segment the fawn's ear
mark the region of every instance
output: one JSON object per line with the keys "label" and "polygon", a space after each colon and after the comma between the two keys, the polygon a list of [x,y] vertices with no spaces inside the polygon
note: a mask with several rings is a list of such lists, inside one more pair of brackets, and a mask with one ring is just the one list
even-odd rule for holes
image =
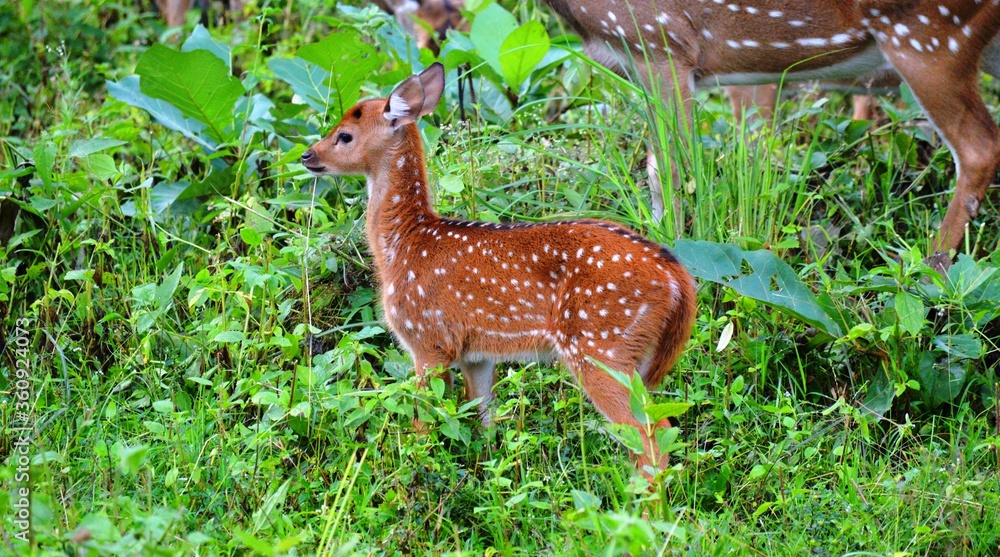
{"label": "fawn's ear", "polygon": [[434,63],[419,75],[412,75],[397,86],[390,95],[384,109],[384,117],[390,121],[394,129],[414,122],[420,117],[430,113],[435,109],[443,93],[445,72],[442,64]]}

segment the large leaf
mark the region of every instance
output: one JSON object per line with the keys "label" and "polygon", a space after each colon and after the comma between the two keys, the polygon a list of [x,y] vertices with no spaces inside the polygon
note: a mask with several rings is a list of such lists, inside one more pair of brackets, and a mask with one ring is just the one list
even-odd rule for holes
{"label": "large leaf", "polygon": [[513,15],[496,3],[492,3],[476,15],[471,27],[470,36],[478,54],[493,70],[502,75],[503,71],[500,62],[500,55],[504,41],[517,27],[517,22]]}
{"label": "large leaf", "polygon": [[333,93],[324,83],[329,78],[329,73],[315,65],[299,58],[272,58],[268,63],[268,67],[277,77],[290,85],[294,93],[313,109],[321,113],[326,111]]}
{"label": "large leaf", "polygon": [[127,144],[127,142],[115,139],[100,137],[92,138],[77,140],[73,142],[69,150],[68,156],[73,157],[84,157],[111,148]]}
{"label": "large leaf", "polygon": [[916,336],[922,329],[926,312],[923,302],[915,296],[903,291],[899,291],[894,298],[894,306],[899,322],[901,328],[907,333],[911,335]]}
{"label": "large leaf", "polygon": [[231,75],[225,63],[212,52],[205,50],[196,50],[189,52],[179,52],[162,45],[155,45],[142,55],[135,71],[140,77],[140,88],[142,93],[150,97],[167,101],[179,110],[184,116],[195,119],[206,126],[206,133],[216,141],[223,142],[231,140],[234,135],[232,128],[235,102],[246,92],[239,79]]}
{"label": "large leaf", "polygon": [[[754,299],[800,319],[833,337],[841,337],[843,328],[824,309],[810,290],[801,281],[792,268],[768,250],[760,250],[745,252],[735,245],[702,241],[678,240],[672,250],[693,276],[732,288],[739,294]],[[743,268],[744,260],[753,272],[746,273]]]}
{"label": "large leaf", "polygon": [[187,118],[175,107],[168,102],[150,97],[142,93],[140,89],[140,80],[138,76],[133,75],[124,78],[119,82],[107,82],[108,92],[115,98],[130,105],[145,110],[159,123],[167,128],[179,132],[186,137],[198,143],[211,152],[216,147],[216,143],[204,135],[205,126],[192,118]]}
{"label": "large leaf", "polygon": [[211,52],[226,64],[227,72],[231,72],[231,50],[228,45],[214,41],[205,27],[200,24],[196,26],[191,35],[182,45],[181,50],[185,52],[202,49]]}
{"label": "large leaf", "polygon": [[499,53],[499,63],[505,79],[512,89],[517,90],[541,61],[549,50],[550,40],[547,32],[542,24],[537,21],[530,21],[512,31],[503,41]]}
{"label": "large leaf", "polygon": [[372,77],[382,65],[384,58],[372,45],[362,41],[361,34],[354,30],[349,29],[330,34],[319,42],[303,46],[296,52],[295,56],[325,73],[320,74],[310,71],[310,80],[319,76],[323,77],[321,83],[327,87],[329,92],[324,98],[322,92],[314,86],[310,94],[319,96],[319,100],[324,103],[323,109],[328,105],[338,117],[360,98],[361,85]]}
{"label": "large leaf", "polygon": [[945,358],[938,360],[933,352],[924,352],[917,367],[917,375],[921,387],[919,396],[933,409],[943,403],[951,402],[960,394],[966,378],[967,369],[961,361]]}
{"label": "large leaf", "polygon": [[996,311],[1000,310],[1000,269],[984,260],[978,262],[966,254],[959,254],[956,263],[949,268],[947,275],[946,287],[954,298],[960,298],[965,306],[970,309],[988,309]]}

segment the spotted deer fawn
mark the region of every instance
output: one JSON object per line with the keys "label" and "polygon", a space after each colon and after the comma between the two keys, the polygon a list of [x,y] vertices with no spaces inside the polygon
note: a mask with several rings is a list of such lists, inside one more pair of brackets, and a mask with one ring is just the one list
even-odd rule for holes
{"label": "spotted deer fawn", "polygon": [[648,475],[651,467],[663,467],[667,458],[656,446],[654,431],[670,423],[640,424],[629,407],[629,391],[596,363],[627,374],[638,373],[646,385],[656,386],[676,361],[691,333],[695,314],[695,293],[692,278],[669,251],[617,224],[593,219],[532,224],[501,224],[440,218],[432,206],[420,134],[415,121],[434,110],[444,89],[444,67],[436,63],[420,74],[408,77],[385,99],[366,100],[349,109],[334,130],[302,155],[302,164],[315,175],[364,175],[368,183],[366,232],[379,280],[385,320],[400,343],[413,357],[418,385],[425,385],[427,372],[456,366],[463,374],[467,399],[480,399],[479,412],[483,425],[490,425],[496,362],[560,360],[574,375],[594,406],[611,422],[638,427],[645,453],[637,456],[639,469]]}
{"label": "spotted deer fawn", "polygon": [[[988,112],[978,89],[978,68],[1000,77],[1000,0],[828,0],[823,2],[771,0],[545,0],[583,37],[588,54],[599,62],[620,71],[630,68],[641,77],[651,76],[669,106],[683,105],[690,121],[692,90],[705,84],[744,85],[806,79],[874,79],[896,72],[908,85],[953,154],[957,168],[957,187],[932,246],[929,262],[941,271],[951,264],[951,251],[959,247],[970,219],[975,218],[1000,160],[1000,131]],[[655,158],[649,157],[655,216],[663,215],[662,191],[657,180]]]}

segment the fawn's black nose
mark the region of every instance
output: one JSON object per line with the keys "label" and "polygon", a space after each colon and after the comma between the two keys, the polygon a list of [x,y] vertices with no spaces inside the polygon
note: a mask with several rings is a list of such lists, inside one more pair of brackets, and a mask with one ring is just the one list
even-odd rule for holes
{"label": "fawn's black nose", "polygon": [[316,158],[316,153],[311,149],[309,149],[302,154],[301,159],[303,164],[307,164]]}

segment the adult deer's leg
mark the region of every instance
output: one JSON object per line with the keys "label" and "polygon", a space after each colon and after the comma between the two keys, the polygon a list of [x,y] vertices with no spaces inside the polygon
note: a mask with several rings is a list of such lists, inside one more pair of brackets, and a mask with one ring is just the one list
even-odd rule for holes
{"label": "adult deer's leg", "polygon": [[875,110],[876,106],[876,98],[872,95],[864,95],[856,94],[852,96],[852,105],[853,109],[852,120],[874,120],[876,116]]}
{"label": "adult deer's leg", "polygon": [[[966,40],[959,46],[948,51],[921,54],[885,43],[880,43],[880,47],[908,85],[952,152],[956,167],[957,181],[955,191],[932,248],[932,252],[928,262],[941,272],[945,271],[951,264],[951,251],[960,245],[970,219],[975,218],[1000,160],[1000,131],[990,115],[978,90],[978,64],[985,41],[978,41],[974,33],[973,40]],[[991,38],[1000,24],[986,18],[976,18],[978,24],[970,28]]]}
{"label": "adult deer's leg", "polygon": [[[659,115],[654,114],[652,121],[665,127],[668,144],[662,156],[669,158],[671,182],[675,190],[681,187],[681,166],[689,151],[693,112],[693,102],[690,84],[691,68],[673,60],[659,60],[650,67],[643,63],[637,64],[645,83],[654,83],[664,104],[662,114],[673,122],[659,122]],[[665,206],[656,145],[659,139],[658,130],[652,130],[651,146],[647,154],[647,166],[651,195],[652,215],[657,222],[663,219]],[[683,228],[683,214],[679,197],[674,195],[675,224],[678,236]],[[679,141],[672,141],[675,136]]]}
{"label": "adult deer's leg", "polygon": [[729,97],[734,117],[737,123],[741,122],[744,114],[748,113],[751,109],[756,108],[757,117],[766,121],[772,121],[777,101],[778,85],[755,85],[751,86],[733,86],[723,87]]}
{"label": "adult deer's leg", "polygon": [[495,364],[489,360],[479,362],[461,362],[459,366],[463,375],[467,400],[481,399],[478,408],[481,423],[486,427],[490,427],[492,423],[492,416],[489,405],[493,399],[492,389],[495,382]]}
{"label": "adult deer's leg", "polygon": [[184,24],[186,12],[191,8],[191,0],[156,0],[156,4],[169,27],[176,27]]}

